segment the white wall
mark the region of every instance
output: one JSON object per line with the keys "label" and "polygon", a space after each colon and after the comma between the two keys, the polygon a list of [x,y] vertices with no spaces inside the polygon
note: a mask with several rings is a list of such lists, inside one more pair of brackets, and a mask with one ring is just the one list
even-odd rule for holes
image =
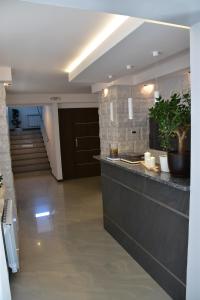
{"label": "white wall", "polygon": [[60,145],[59,131],[58,112],[58,107],[56,103],[55,103],[43,106],[43,112],[44,130],[42,130],[43,137],[46,147],[47,153],[52,171],[53,174],[57,180],[61,180],[63,178],[62,175],[62,166],[61,162]]}
{"label": "white wall", "polygon": [[191,188],[190,197],[189,232],[188,257],[187,274],[187,300],[196,300],[200,299],[200,233],[199,235],[200,227],[200,173],[199,175],[200,169],[200,128],[199,124],[200,112],[200,81],[199,83],[200,74],[200,22],[192,27],[191,32],[191,94],[192,98],[191,127]]}
{"label": "white wall", "polygon": [[[6,104],[9,106],[30,105],[28,106],[37,105],[42,105],[55,103],[61,104],[66,103],[77,104],[81,105],[83,103],[90,103],[91,105],[98,104],[98,96],[94,94],[88,93],[90,94],[85,93],[87,94],[9,94],[7,95]],[[52,97],[58,97],[61,98],[57,101],[55,101],[51,100]]]}
{"label": "white wall", "polygon": [[12,82],[12,78],[11,67],[7,67],[3,66],[5,67],[0,66],[0,82],[2,83],[7,82],[5,83],[10,83]]}

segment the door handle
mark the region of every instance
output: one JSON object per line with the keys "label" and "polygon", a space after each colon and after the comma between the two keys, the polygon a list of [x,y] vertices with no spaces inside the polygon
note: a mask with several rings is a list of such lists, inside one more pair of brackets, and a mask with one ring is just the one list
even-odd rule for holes
{"label": "door handle", "polygon": [[77,149],[78,147],[78,140],[79,139],[75,138],[75,145]]}

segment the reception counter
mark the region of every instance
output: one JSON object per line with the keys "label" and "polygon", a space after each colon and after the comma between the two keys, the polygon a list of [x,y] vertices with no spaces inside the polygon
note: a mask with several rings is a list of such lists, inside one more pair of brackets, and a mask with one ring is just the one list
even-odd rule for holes
{"label": "reception counter", "polygon": [[127,251],[166,291],[173,299],[185,300],[186,269],[187,261],[189,198],[190,182],[186,179],[176,179],[167,174],[148,171],[141,165],[133,165],[119,161],[109,161],[104,157],[100,157],[101,163],[103,202],[104,227]]}

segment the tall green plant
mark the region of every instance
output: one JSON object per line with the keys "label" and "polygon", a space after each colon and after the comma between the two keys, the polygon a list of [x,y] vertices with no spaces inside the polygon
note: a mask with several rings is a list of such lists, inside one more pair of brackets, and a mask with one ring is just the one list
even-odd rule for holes
{"label": "tall green plant", "polygon": [[191,98],[190,93],[178,94],[180,93],[173,93],[169,99],[165,99],[161,97],[158,98],[157,101],[153,107],[149,109],[149,117],[155,120],[159,127],[159,132],[161,143],[162,148],[167,151],[170,150],[170,144],[171,138],[176,136],[178,139],[178,153],[184,153],[186,149],[186,139],[188,131],[190,127],[191,121]]}

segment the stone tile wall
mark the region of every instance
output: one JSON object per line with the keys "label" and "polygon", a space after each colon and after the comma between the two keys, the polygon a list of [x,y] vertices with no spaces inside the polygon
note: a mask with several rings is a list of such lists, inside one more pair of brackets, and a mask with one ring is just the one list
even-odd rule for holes
{"label": "stone tile wall", "polygon": [[3,179],[6,190],[6,198],[13,199],[15,202],[15,193],[13,179],[13,175],[11,166],[10,145],[8,129],[7,116],[7,112],[5,100],[6,99],[6,95],[5,91],[4,86],[0,84],[0,169],[3,176]]}
{"label": "stone tile wall", "polygon": [[[144,87],[144,83],[134,86],[113,86],[109,87],[107,96],[105,98],[103,92],[99,96],[99,106],[100,128],[101,151],[102,155],[109,155],[109,144],[112,142],[118,142],[119,152],[138,152],[142,153],[149,149],[149,125],[148,110],[154,103],[154,91],[153,86],[148,89]],[[172,91],[177,91],[179,92],[188,90],[190,86],[188,70],[184,70],[158,79],[158,83],[160,94],[164,97],[169,97]],[[128,120],[128,98],[133,98],[133,120]],[[110,102],[113,102],[114,114],[114,121],[111,123],[110,116]],[[157,157],[162,152],[153,150],[153,154]],[[147,83],[154,84],[154,80]],[[131,133],[136,130],[135,134]]]}
{"label": "stone tile wall", "polygon": [[[146,99],[137,92],[140,87],[126,86],[114,86],[109,88],[107,98],[102,94],[100,95],[99,104],[100,127],[101,153],[106,156],[109,152],[109,144],[112,142],[118,142],[119,152],[144,152],[148,147],[148,108],[152,105],[153,101],[152,95]],[[128,98],[133,98],[133,120],[128,120]],[[114,114],[114,120],[115,121],[111,122],[110,117],[110,102],[113,102]],[[136,134],[131,132],[136,131]]]}

